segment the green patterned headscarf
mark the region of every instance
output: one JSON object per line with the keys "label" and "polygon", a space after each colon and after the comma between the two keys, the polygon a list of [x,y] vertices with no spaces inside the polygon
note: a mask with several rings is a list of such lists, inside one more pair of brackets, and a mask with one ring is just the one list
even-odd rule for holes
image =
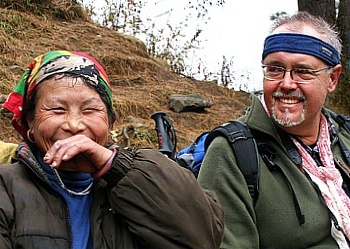
{"label": "green patterned headscarf", "polygon": [[84,81],[96,90],[100,95],[107,107],[110,123],[113,124],[116,116],[113,107],[112,94],[107,74],[103,68],[95,59],[88,55],[80,52],[73,52],[60,50],[58,51],[52,51],[37,57],[29,63],[28,67],[20,80],[12,90],[3,106],[6,109],[13,113],[12,123],[14,127],[22,136],[25,140],[27,137],[27,128],[23,123],[23,107],[28,100],[32,95],[37,86],[46,79],[55,75],[60,74],[71,75],[77,77],[81,77],[85,79]]}

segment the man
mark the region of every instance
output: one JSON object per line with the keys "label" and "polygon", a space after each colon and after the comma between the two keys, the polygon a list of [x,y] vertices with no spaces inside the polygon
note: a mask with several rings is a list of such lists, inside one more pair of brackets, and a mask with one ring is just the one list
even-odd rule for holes
{"label": "man", "polygon": [[[341,44],[336,32],[323,20],[304,12],[300,12],[292,16],[277,21],[265,41],[262,55],[263,81],[263,93],[259,96],[251,95],[251,106],[247,112],[240,120],[246,123],[265,152],[263,157],[260,149],[259,196],[255,201],[251,198],[244,178],[237,166],[234,154],[224,137],[216,137],[209,147],[199,175],[199,181],[202,186],[216,191],[225,213],[225,233],[221,248],[278,248],[349,248],[350,228],[350,202],[348,189],[350,164],[342,151],[343,147],[350,148],[350,136],[330,116],[330,112],[323,107],[328,93],[335,91],[341,71],[340,58]],[[295,147],[296,154],[289,155],[288,141]],[[300,158],[299,162],[292,162],[296,158]]]}

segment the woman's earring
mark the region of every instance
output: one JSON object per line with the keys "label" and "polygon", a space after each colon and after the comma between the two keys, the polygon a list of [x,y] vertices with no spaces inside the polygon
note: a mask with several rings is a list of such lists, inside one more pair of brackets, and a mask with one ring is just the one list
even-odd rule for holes
{"label": "woman's earring", "polygon": [[34,144],[35,144],[35,141],[32,140],[30,136],[31,134],[30,133],[30,129],[28,129],[27,132],[27,137],[28,141]]}

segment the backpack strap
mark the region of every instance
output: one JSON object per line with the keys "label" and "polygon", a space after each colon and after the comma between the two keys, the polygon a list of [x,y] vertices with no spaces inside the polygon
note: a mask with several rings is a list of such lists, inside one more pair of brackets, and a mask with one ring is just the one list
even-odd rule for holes
{"label": "backpack strap", "polygon": [[253,200],[256,200],[258,196],[258,185],[259,167],[259,163],[257,145],[255,140],[247,125],[239,121],[231,120],[215,128],[210,132],[205,141],[205,151],[209,146],[209,145],[214,138],[218,136],[222,136],[226,138],[231,146],[235,155],[240,155],[236,157],[237,164],[241,171],[244,176],[247,183],[248,189]]}
{"label": "backpack strap", "polygon": [[277,126],[276,125],[277,132],[279,135],[283,145],[286,150],[288,154],[288,157],[292,160],[294,164],[300,168],[302,167],[302,159],[300,154],[296,146],[292,140],[286,132]]}
{"label": "backpack strap", "polygon": [[[328,113],[331,115],[332,119],[336,121],[339,125],[340,126],[346,130],[346,132],[350,134],[350,117],[347,116],[342,114],[338,114],[328,109]],[[350,162],[350,152],[349,150],[344,143],[337,134],[337,131],[334,131],[335,134],[338,138],[339,144],[341,148],[342,152],[346,159],[349,164]],[[323,113],[327,116],[325,117],[328,117],[326,113]]]}
{"label": "backpack strap", "polygon": [[347,116],[342,114],[337,114],[332,111],[328,110],[331,115],[332,118],[341,126],[350,134],[350,117]]}

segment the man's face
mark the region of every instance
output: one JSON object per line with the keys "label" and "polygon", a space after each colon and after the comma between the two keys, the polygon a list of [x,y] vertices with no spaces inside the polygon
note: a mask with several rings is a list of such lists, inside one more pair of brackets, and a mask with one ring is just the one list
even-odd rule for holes
{"label": "man's face", "polygon": [[[264,85],[263,83],[265,100],[270,115],[274,118],[276,122],[283,126],[292,126],[300,124],[308,117],[314,117],[322,108],[328,92],[328,86],[330,82],[330,77],[326,70],[317,73],[316,78],[305,84],[300,84],[292,79],[290,73],[286,72],[285,77],[281,80],[271,81],[271,80],[264,79]],[[313,56],[283,52],[276,52],[270,54],[265,58],[264,63],[266,65],[278,66],[290,70],[294,68],[298,68],[319,69],[327,66],[319,59]]]}
{"label": "man's face", "polygon": [[[264,98],[268,112],[275,122],[281,126],[300,129],[300,128],[309,126],[315,122],[318,123],[322,107],[326,99],[328,93],[334,91],[336,86],[338,77],[333,72],[338,70],[337,66],[332,69],[327,70],[323,70],[312,75],[311,79],[302,84],[297,81],[296,73],[293,71],[294,81],[291,77],[290,72],[286,72],[284,78],[280,80],[274,80],[264,79],[263,85],[264,93]],[[297,68],[317,70],[329,66],[315,56],[298,53],[280,52],[275,52],[267,55],[263,62],[264,65],[277,66],[289,70]],[[320,38],[314,30],[306,28],[304,33]],[[289,32],[285,27],[281,26],[273,32],[276,33]],[[297,131],[292,133],[299,133]]]}

